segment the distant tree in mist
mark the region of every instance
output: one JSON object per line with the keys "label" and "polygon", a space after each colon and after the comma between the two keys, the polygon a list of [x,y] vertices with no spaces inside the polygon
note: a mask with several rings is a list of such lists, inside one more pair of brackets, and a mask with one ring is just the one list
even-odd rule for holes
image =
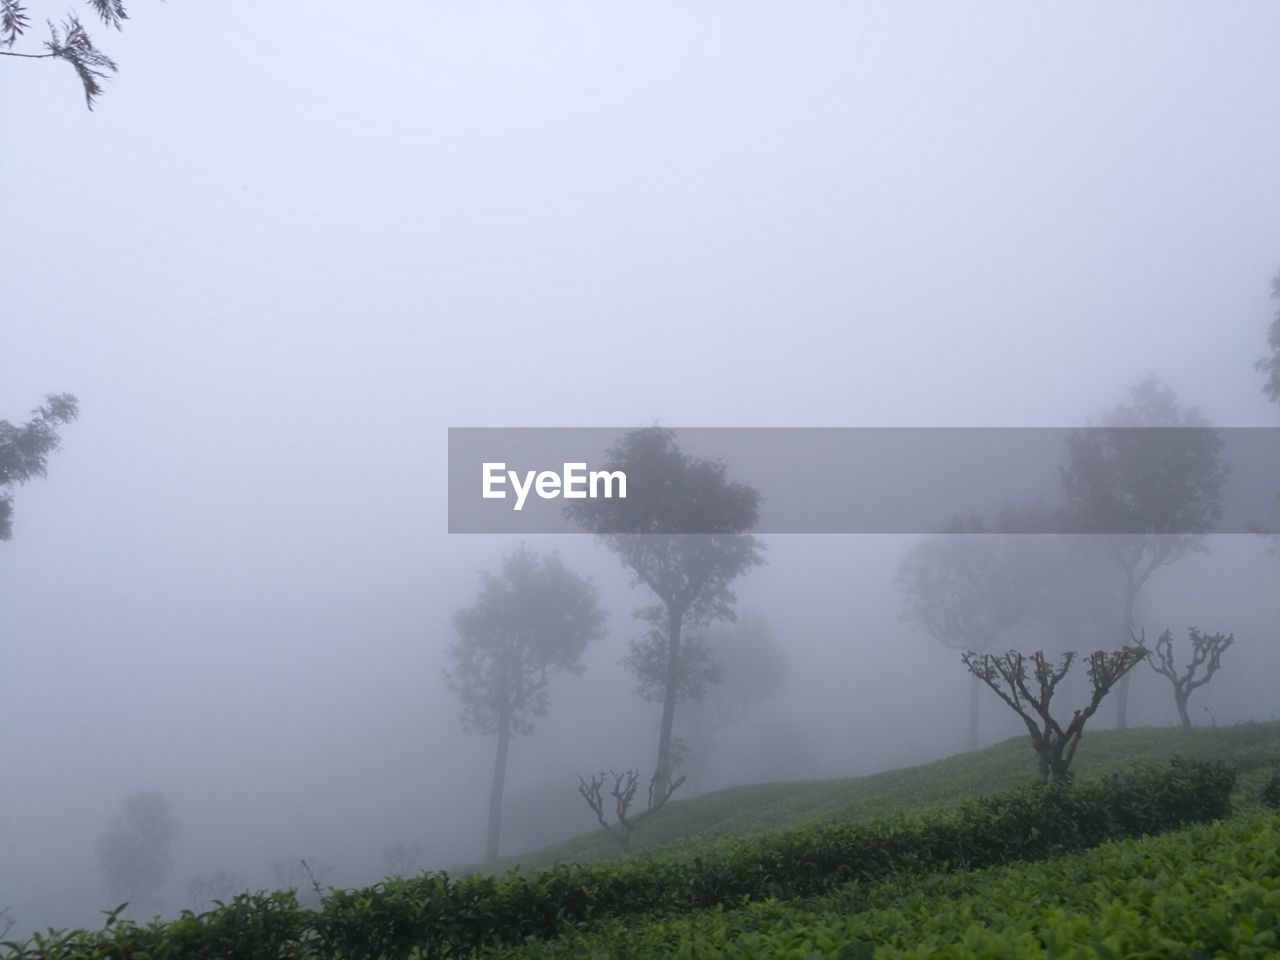
{"label": "distant tree in mist", "polygon": [[[82,86],[88,108],[92,110],[95,100],[103,91],[102,83],[118,69],[114,61],[98,49],[75,13],[66,11],[58,23],[46,19],[47,37],[40,46],[31,48],[43,52],[13,51],[14,45],[25,38],[31,22],[28,6],[20,0],[0,0],[0,55],[17,58],[62,60],[71,66]],[[119,31],[128,17],[122,0],[89,0],[88,5],[103,24]]]}
{"label": "distant tree in mist", "polygon": [[1075,652],[1064,653],[1057,664],[1053,664],[1041,650],[1028,657],[1014,650],[1001,654],[968,652],[962,655],[962,661],[973,675],[992,689],[1022,720],[1028,729],[1038,760],[1040,781],[1050,785],[1064,784],[1070,780],[1070,767],[1085,726],[1109,691],[1147,654],[1141,646],[1128,646],[1116,651],[1097,651],[1089,655],[1087,671],[1092,690],[1089,702],[1084,708],[1075,710],[1064,727],[1052,714],[1052,698],[1077,657]]}
{"label": "distant tree in mist", "polygon": [[489,863],[498,857],[504,782],[511,736],[532,734],[535,719],[547,716],[549,678],[558,671],[579,675],[584,669],[580,659],[589,644],[605,635],[605,614],[599,607],[595,585],[566,568],[557,556],[541,556],[522,547],[505,559],[499,574],[482,573],[482,587],[474,605],[457,611],[453,622],[458,638],[448,650],[452,666],[445,674],[449,687],[463,700],[462,722],[466,731],[498,736],[491,788],[485,859]]}
{"label": "distant tree in mist", "polygon": [[[1072,432],[1068,438],[1068,463],[1061,473],[1064,496],[1064,516],[1069,532],[1088,533],[1095,556],[1120,574],[1123,586],[1123,608],[1117,632],[1123,645],[1129,643],[1135,629],[1135,609],[1139,595],[1153,573],[1193,552],[1204,552],[1204,536],[1222,515],[1222,490],[1228,469],[1221,457],[1222,443],[1198,409],[1180,406],[1173,390],[1149,377],[1131,390],[1131,403],[1119,405],[1104,417],[1099,429]],[[1128,674],[1117,687],[1117,728],[1125,728],[1127,720]]]}
{"label": "distant tree in mist", "polygon": [[134,906],[146,905],[156,898],[172,865],[170,846],[177,833],[177,826],[171,815],[169,801],[158,791],[142,791],[123,799],[121,812],[99,841],[97,850],[100,869],[103,875],[105,892],[116,902],[127,901]]}
{"label": "distant tree in mist", "polygon": [[761,614],[751,612],[742,614],[733,625],[719,625],[709,631],[700,645],[717,669],[717,682],[707,684],[700,697],[693,700],[685,710],[682,737],[687,745],[686,768],[690,773],[699,768],[705,771],[718,738],[729,727],[742,723],[757,706],[778,694],[785,687],[788,664],[787,656],[776,640],[770,622]]}
{"label": "distant tree in mist", "polygon": [[[1257,361],[1256,368],[1265,375],[1263,390],[1272,402],[1280,404],[1280,307],[1277,307],[1269,327],[1267,341],[1271,353]],[[1280,271],[1271,280],[1272,298],[1280,302]]]}
{"label": "distant tree in mist", "polygon": [[[1267,340],[1271,353],[1257,361],[1256,368],[1267,376],[1263,386],[1264,392],[1272,402],[1280,404],[1280,307],[1277,307],[1269,328]],[[1272,278],[1272,298],[1280,302],[1280,271]],[[1280,557],[1280,535],[1272,535],[1269,551],[1273,556]]]}
{"label": "distant tree in mist", "polygon": [[12,533],[12,488],[45,476],[48,457],[58,449],[60,441],[58,428],[77,419],[79,410],[77,398],[71,394],[47,395],[45,403],[32,411],[33,417],[19,427],[6,420],[0,420],[0,492],[0,536],[0,540],[10,540]]}
{"label": "distant tree in mist", "polygon": [[1234,642],[1234,634],[1203,634],[1195,626],[1188,629],[1190,655],[1185,667],[1176,666],[1171,630],[1166,630],[1158,637],[1154,649],[1147,652],[1148,663],[1154,671],[1170,681],[1180,721],[1184,729],[1190,730],[1192,726],[1188,706],[1190,694],[1209,682],[1220,668],[1222,655]]}
{"label": "distant tree in mist", "polygon": [[[941,645],[961,652],[972,651],[980,653],[1004,641],[1028,613],[1027,597],[1019,570],[1014,566],[1006,538],[987,535],[980,520],[954,522],[948,534],[929,537],[914,544],[902,563],[895,580],[903,601],[903,618],[917,625]],[[981,680],[975,675],[971,681],[968,742],[970,751],[978,747]]]}
{"label": "distant tree in mist", "polygon": [[[641,693],[663,703],[652,798],[669,797],[673,766],[673,737],[676,706],[710,680],[708,660],[685,637],[718,620],[734,620],[732,581],[763,562],[763,543],[747,533],[756,526],[760,496],[752,487],[728,481],[724,463],[693,458],[678,447],[673,431],[655,427],[628,432],[607,452],[608,469],[624,471],[628,479],[628,498],[575,500],[566,504],[566,514],[583,529],[596,534],[632,574],[632,585],[644,585],[659,601],[638,611],[636,617],[650,628],[634,648],[629,663],[641,681]],[[674,530],[704,531],[694,534],[664,532]]]}

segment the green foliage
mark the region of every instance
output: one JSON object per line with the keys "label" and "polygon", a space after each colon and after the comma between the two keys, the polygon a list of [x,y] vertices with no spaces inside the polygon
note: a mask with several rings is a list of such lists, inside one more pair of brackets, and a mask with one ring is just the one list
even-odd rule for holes
{"label": "green foliage", "polygon": [[[960,754],[925,764],[856,778],[756,784],[727,789],[672,803],[634,835],[629,849],[641,854],[688,859],[713,853],[727,838],[742,840],[774,831],[834,821],[862,821],[899,812],[919,813],[949,809],[958,802],[1023,785],[1029,777],[1025,734],[975,752]],[[1248,781],[1271,769],[1280,748],[1280,721],[1182,731],[1171,727],[1094,731],[1082,740],[1072,768],[1085,778],[1128,770],[1134,765],[1165,764],[1176,754],[1195,759],[1221,759],[1233,762]],[[559,861],[597,862],[618,857],[617,845],[597,830],[501,864],[508,867],[518,863],[528,870],[544,869]]]}
{"label": "green foliage", "polygon": [[894,877],[879,884],[852,883],[831,894],[803,901],[768,900],[731,909],[713,909],[671,917],[651,917],[640,923],[622,918],[553,939],[486,952],[487,957],[506,958],[680,957],[695,960],[763,958],[892,958],[977,957],[1010,960],[1049,957],[1077,960],[1132,958],[1274,958],[1280,951],[1280,824],[1273,815],[1254,815],[1159,836],[1109,843],[1085,853],[985,870]]}
{"label": "green foliage", "polygon": [[44,404],[32,411],[32,418],[19,427],[6,420],[0,420],[0,540],[11,539],[12,496],[7,489],[46,475],[47,458],[59,448],[58,428],[79,418],[78,401],[72,394],[48,395]]}
{"label": "green foliage", "polygon": [[1230,766],[1210,762],[1176,762],[1165,770],[1140,769],[1055,791],[1032,787],[961,805],[949,812],[914,818],[900,816],[875,824],[832,823],[724,845],[715,855],[692,860],[640,859],[609,865],[560,865],[541,874],[475,875],[456,880],[443,873],[391,879],[364,889],[332,892],[318,913],[300,909],[291,894],[242,895],[223,908],[146,927],[116,922],[100,933],[59,934],[9,955],[68,960],[93,957],[442,957],[468,955],[487,946],[547,940],[615,918],[678,914],[720,906],[736,907],[769,898],[821,895],[853,881],[872,883],[952,869],[969,869],[1044,858],[1114,839],[1164,831],[1226,815],[1236,774]]}
{"label": "green foliage", "polygon": [[1264,805],[1273,809],[1280,809],[1280,769],[1271,774],[1264,784],[1261,794],[1261,799]]}
{"label": "green foliage", "polygon": [[[50,20],[46,21],[50,36],[43,44],[46,53],[38,54],[0,50],[1,55],[38,59],[47,58],[61,59],[71,65],[82,85],[88,108],[92,110],[95,98],[103,92],[102,81],[118,69],[113,60],[97,48],[77,16],[67,11],[59,27]],[[0,47],[12,47],[25,33],[31,23],[26,5],[20,0],[0,0]],[[120,30],[128,16],[122,0],[89,0],[89,5],[104,25]]]}

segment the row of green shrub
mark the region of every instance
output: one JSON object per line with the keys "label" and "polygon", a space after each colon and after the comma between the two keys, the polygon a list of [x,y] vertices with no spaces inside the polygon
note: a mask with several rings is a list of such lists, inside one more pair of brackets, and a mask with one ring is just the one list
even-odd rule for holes
{"label": "row of green shrub", "polygon": [[1124,837],[1160,832],[1226,815],[1236,771],[1223,763],[1176,761],[1167,768],[1138,770],[1056,790],[1032,787],[966,803],[947,813],[869,823],[832,823],[721,846],[716,854],[689,861],[642,859],[586,866],[561,865],[541,873],[455,878],[439,873],[386,881],[364,889],[331,892],[319,912],[302,910],[290,894],[246,895],[208,913],[144,926],[120,922],[103,931],[62,934],[17,949],[10,955],[55,958],[245,958],[322,957],[400,958],[466,956],[487,945],[550,938],[610,917],[688,911],[716,905],[817,894],[848,882],[1038,859]]}
{"label": "row of green shrub", "polygon": [[1168,960],[1228,957],[1245,960],[1280,957],[1280,817],[1269,811],[1160,836],[1113,842],[1094,850],[1038,863],[903,879],[876,885],[855,885],[810,901],[768,901],[730,910],[717,909],[637,923],[620,918],[586,932],[486,951],[489,960],[563,960],[594,957],[641,960],[679,956],[683,960],[818,960],[924,960],[928,958],[1070,958],[1074,960],[1156,958]]}

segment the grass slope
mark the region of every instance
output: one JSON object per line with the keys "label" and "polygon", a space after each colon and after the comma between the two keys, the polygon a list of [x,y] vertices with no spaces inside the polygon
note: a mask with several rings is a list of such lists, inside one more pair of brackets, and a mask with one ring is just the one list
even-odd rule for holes
{"label": "grass slope", "polygon": [[[957,755],[923,765],[851,779],[772,783],[731,788],[683,801],[676,801],[638,829],[632,840],[632,853],[694,857],[725,836],[745,837],[832,820],[854,820],[942,806],[1026,783],[1035,773],[1035,759],[1026,737],[1016,737],[982,750]],[[1201,759],[1227,759],[1238,764],[1246,790],[1258,778],[1249,776],[1280,763],[1280,721],[1184,731],[1177,727],[1088,732],[1082,740],[1073,768],[1078,775],[1089,776],[1121,770],[1137,763],[1162,763],[1177,755]],[[591,863],[621,856],[612,840],[599,829],[529,854],[501,861],[493,870],[500,873],[516,865],[525,870],[541,870],[557,862]]]}

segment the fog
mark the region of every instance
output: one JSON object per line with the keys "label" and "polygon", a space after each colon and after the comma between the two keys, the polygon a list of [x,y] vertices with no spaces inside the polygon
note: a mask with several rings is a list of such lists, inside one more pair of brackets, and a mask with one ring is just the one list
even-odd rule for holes
{"label": "fog", "polygon": [[[466,868],[482,854],[494,738],[464,733],[444,677],[454,614],[521,541],[594,579],[610,632],[587,651],[584,675],[553,677],[549,716],[511,746],[502,853],[515,855],[595,826],[576,790],[579,773],[652,765],[660,706],[643,702],[620,662],[647,596],[605,547],[588,536],[447,535],[447,428],[465,426],[556,427],[1074,427],[1098,418],[1153,374],[1220,428],[1280,425],[1253,365],[1266,351],[1270,279],[1280,267],[1280,69],[1276,7],[764,4],[396,4],[363,17],[324,1],[300,10],[232,2],[132,5],[124,31],[91,30],[121,67],[91,113],[65,63],[1,61],[0,417],[19,424],[47,393],[74,392],[82,405],[43,477],[15,490],[13,540],[0,544],[0,898],[24,935],[37,928],[94,925],[108,906],[95,848],[128,794],[155,789],[169,799],[178,830],[158,911],[185,908],[187,879],[224,868],[271,887],[273,860],[308,857],[333,866],[327,884],[368,884],[386,874],[385,846],[422,842],[422,868]],[[726,729],[688,795],[742,782],[865,774],[963,751],[970,680],[957,656],[904,619],[895,574],[918,535],[767,535],[767,563],[735,583],[739,610],[765,617],[788,664],[783,688]],[[1234,535],[1153,574],[1138,611],[1146,628],[1235,632],[1221,674],[1193,700],[1194,722],[1228,724],[1276,716],[1280,562],[1259,537]],[[1166,682],[1141,664],[1134,674],[1130,725],[1177,722]],[[1017,717],[986,696],[982,743],[1021,733]]]}

